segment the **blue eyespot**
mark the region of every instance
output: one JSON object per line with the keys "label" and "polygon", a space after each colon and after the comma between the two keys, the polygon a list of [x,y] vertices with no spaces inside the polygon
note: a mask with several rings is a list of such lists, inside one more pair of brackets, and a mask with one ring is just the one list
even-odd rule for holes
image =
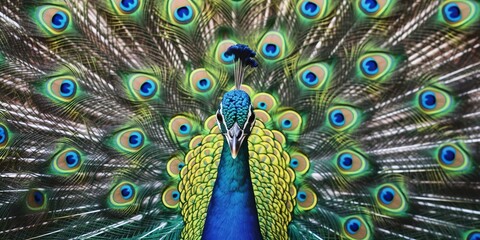
{"label": "blue eyespot", "polygon": [[78,165],[80,161],[79,162],[80,157],[78,153],[74,151],[68,151],[70,152],[66,153],[65,158],[67,165],[69,168],[73,168],[77,166]]}
{"label": "blue eyespot", "polygon": [[300,202],[304,202],[307,198],[307,196],[306,192],[301,191],[301,192],[298,193],[297,198]]}
{"label": "blue eyespot", "polygon": [[139,1],[137,0],[121,0],[120,5],[121,10],[129,13],[134,11],[139,5]]}
{"label": "blue eyespot", "polygon": [[367,57],[369,58],[365,58],[362,62],[362,69],[365,74],[370,75],[374,75],[378,73],[379,71],[378,63],[371,57]]}
{"label": "blue eyespot", "polygon": [[312,72],[308,70],[302,74],[302,79],[304,83],[308,86],[315,86],[319,81],[318,77]]}
{"label": "blue eyespot", "polygon": [[302,13],[308,17],[315,17],[320,11],[320,7],[316,4],[312,2],[308,1],[307,1],[302,4],[301,9]]}
{"label": "blue eyespot", "polygon": [[441,161],[447,165],[451,165],[454,161],[456,156],[456,152],[455,148],[454,148],[450,146],[445,146],[440,150],[441,152]]}
{"label": "blue eyespot", "polygon": [[267,108],[267,104],[265,102],[261,101],[259,102],[258,102],[257,106],[259,109],[266,110]]}
{"label": "blue eyespot", "polygon": [[191,129],[190,125],[186,124],[182,124],[179,129],[179,132],[184,135],[189,134]]}
{"label": "blue eyespot", "polygon": [[123,186],[122,186],[120,190],[121,191],[121,195],[123,199],[128,200],[133,196],[133,193],[134,191],[132,186],[128,184],[127,184]]}
{"label": "blue eyespot", "polygon": [[153,95],[156,92],[157,86],[153,81],[149,79],[150,80],[145,81],[140,87],[140,91],[139,91],[141,96],[145,97],[149,97]]}
{"label": "blue eyespot", "polygon": [[351,169],[353,164],[353,157],[352,155],[348,153],[343,153],[345,154],[341,154],[338,159],[339,166],[344,169],[347,170]]}
{"label": "blue eyespot", "polygon": [[292,158],[289,165],[291,166],[289,167],[296,168],[299,166],[299,162],[298,159],[294,158]]}
{"label": "blue eyespot", "polygon": [[286,128],[287,129],[291,127],[292,125],[291,119],[290,121],[289,119],[284,119],[282,122],[282,128]]}
{"label": "blue eyespot", "polygon": [[178,170],[181,171],[185,165],[184,163],[179,163],[178,166]]}
{"label": "blue eyespot", "polygon": [[223,61],[227,63],[232,63],[234,61],[235,57],[235,55],[233,54],[228,54],[227,56],[225,51],[222,55],[221,53],[221,57],[222,61]]}
{"label": "blue eyespot", "polygon": [[180,193],[179,192],[175,190],[176,191],[172,191],[172,194],[171,192],[173,200],[177,201],[177,199],[178,201],[180,197]]}
{"label": "blue eyespot", "polygon": [[33,198],[35,203],[39,205],[43,205],[44,200],[44,196],[40,191],[36,190],[33,194]]}
{"label": "blue eyespot", "polygon": [[369,13],[374,13],[379,10],[380,6],[377,1],[378,0],[362,0],[361,3],[361,5],[362,9]]}
{"label": "blue eyespot", "polygon": [[211,85],[211,81],[209,79],[205,78],[201,79],[197,82],[197,87],[201,90],[205,90],[209,89]]}
{"label": "blue eyespot", "polygon": [[468,235],[467,239],[470,240],[480,240],[480,233],[478,232],[472,232],[472,233]]}
{"label": "blue eyespot", "polygon": [[362,225],[362,224],[358,219],[354,218],[352,218],[346,222],[346,228],[348,232],[349,233],[353,235],[357,233],[358,229],[359,230]]}
{"label": "blue eyespot", "polygon": [[177,8],[174,14],[175,19],[179,21],[180,22],[187,22],[191,20],[193,16],[193,11],[191,7],[189,6],[185,6]]}
{"label": "blue eyespot", "polygon": [[66,79],[64,80],[63,80],[60,86],[60,95],[63,97],[70,97],[74,95],[76,91],[76,85],[73,81]]}
{"label": "blue eyespot", "polygon": [[5,127],[1,125],[0,126],[0,145],[1,145],[7,142],[8,138],[8,133]]}
{"label": "blue eyespot", "polygon": [[51,26],[55,29],[59,30],[63,29],[67,26],[68,22],[68,18],[66,14],[64,12],[60,11],[57,11],[52,17],[51,22]]}
{"label": "blue eyespot", "polygon": [[273,58],[277,57],[280,53],[280,48],[275,44],[271,43],[267,43],[263,45],[262,49],[263,55],[267,56],[265,57]]}
{"label": "blue eyespot", "polygon": [[140,132],[134,131],[133,131],[128,138],[128,143],[131,148],[136,148],[142,145],[143,143],[143,136]]}
{"label": "blue eyespot", "polygon": [[434,109],[436,106],[436,102],[437,102],[435,93],[431,91],[424,91],[426,92],[422,93],[420,98],[421,100],[421,106],[426,109]]}
{"label": "blue eyespot", "polygon": [[452,2],[444,6],[442,13],[447,20],[447,21],[452,22],[454,23],[459,21],[462,19],[461,10],[457,4]]}
{"label": "blue eyespot", "polygon": [[389,204],[392,202],[395,196],[395,190],[390,187],[385,187],[381,189],[379,193],[380,194],[380,198],[383,203],[388,205]]}
{"label": "blue eyespot", "polygon": [[332,124],[336,126],[343,126],[345,123],[345,117],[341,110],[337,109],[337,110],[332,111],[330,115],[330,119]]}

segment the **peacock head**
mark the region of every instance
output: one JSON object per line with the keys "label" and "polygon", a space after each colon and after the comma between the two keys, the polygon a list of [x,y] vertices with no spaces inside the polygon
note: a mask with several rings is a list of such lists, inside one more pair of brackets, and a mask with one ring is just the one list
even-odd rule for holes
{"label": "peacock head", "polygon": [[231,151],[232,158],[236,158],[240,148],[245,140],[247,139],[251,132],[255,123],[255,116],[249,95],[242,90],[235,89],[230,91],[225,94],[216,115],[217,119],[217,123],[222,133],[227,141]]}
{"label": "peacock head", "polygon": [[257,62],[254,58],[256,53],[246,45],[242,44],[237,44],[229,47],[224,54],[226,56],[234,56],[235,66],[234,65],[235,89],[228,92],[224,95],[216,115],[217,117],[217,123],[222,133],[227,141],[231,151],[232,158],[236,158],[243,143],[250,134],[255,123],[255,116],[249,95],[247,93],[240,89],[243,81],[243,77],[246,69],[250,68],[254,68],[258,66]]}

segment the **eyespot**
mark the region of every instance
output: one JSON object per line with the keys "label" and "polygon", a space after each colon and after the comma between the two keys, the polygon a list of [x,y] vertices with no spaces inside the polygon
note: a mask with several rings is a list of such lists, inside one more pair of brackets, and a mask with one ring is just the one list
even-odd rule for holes
{"label": "eyespot", "polygon": [[51,79],[46,83],[47,85],[47,90],[48,94],[52,99],[57,100],[63,102],[69,102],[74,99],[77,94],[78,83],[77,82],[73,77],[69,76],[64,76],[62,77],[58,77]]}
{"label": "eyespot", "polygon": [[258,51],[262,57],[266,59],[266,60],[270,60],[275,61],[283,58],[285,54],[285,49],[286,45],[285,40],[282,34],[278,33],[280,32],[271,31],[271,32],[266,33],[261,40],[258,45]]}
{"label": "eyespot", "polygon": [[37,16],[39,24],[43,30],[44,30],[49,34],[57,35],[65,31],[70,25],[70,21],[71,17],[70,12],[66,9],[62,7],[50,5],[45,5],[47,6],[42,6],[37,9]]}
{"label": "eyespot", "polygon": [[354,108],[346,106],[337,106],[329,109],[328,114],[328,121],[331,127],[335,129],[335,130],[342,131],[348,130],[353,128],[357,125],[359,124],[359,119],[357,111]]}
{"label": "eyespot", "polygon": [[129,206],[133,203],[134,203],[137,197],[137,187],[133,183],[125,181],[122,182],[118,184],[111,190],[109,200],[110,206],[114,208],[125,208]]}
{"label": "eyespot", "polygon": [[337,156],[336,161],[336,167],[341,174],[348,176],[360,176],[366,174],[369,166],[367,161],[364,156],[363,156],[357,152],[349,150],[345,150],[340,152]]}
{"label": "eyespot", "polygon": [[328,15],[331,11],[331,1],[329,0],[301,0],[303,1],[298,1],[296,8],[297,14],[298,14],[306,20],[318,20],[323,18]]}
{"label": "eyespot", "polygon": [[45,209],[47,204],[47,197],[46,193],[43,192],[43,190],[37,189],[32,189],[27,193],[26,202],[27,206],[30,210],[34,210],[35,211]]}
{"label": "eyespot", "polygon": [[117,12],[124,14],[131,14],[136,12],[139,8],[142,0],[111,0],[111,3]]}
{"label": "eyespot", "polygon": [[273,109],[277,107],[277,102],[275,98],[271,95],[267,93],[257,93],[253,98],[253,104],[252,104],[255,109],[259,109],[264,110],[268,112]]}
{"label": "eyespot", "polygon": [[167,165],[167,169],[168,175],[170,175],[172,177],[177,177],[179,176],[180,172],[185,166],[185,164],[182,159],[181,159],[177,157],[174,157],[168,161]]}
{"label": "eyespot", "polygon": [[210,73],[203,68],[201,68],[193,71],[190,75],[190,86],[192,90],[193,88],[194,94],[200,95],[204,96],[212,92],[216,85],[216,80],[212,77]]}
{"label": "eyespot", "polygon": [[311,190],[307,188],[300,188],[297,193],[296,202],[297,200],[297,205],[299,209],[305,211],[313,209],[317,203],[317,197],[315,193]]}
{"label": "eyespot", "polygon": [[302,117],[296,112],[292,110],[287,110],[276,116],[278,127],[284,131],[291,132],[297,132],[302,126]]}
{"label": "eyespot", "polygon": [[6,126],[0,123],[0,149],[5,147],[7,144],[9,140],[9,132]]}
{"label": "eyespot", "polygon": [[466,172],[470,170],[471,164],[469,156],[465,150],[458,145],[454,144],[444,144],[438,148],[437,153],[437,158],[436,156],[437,161],[442,168],[449,171],[458,172]]}
{"label": "eyespot", "polygon": [[390,73],[394,71],[395,66],[394,62],[393,57],[387,54],[383,53],[369,53],[371,54],[366,54],[361,57],[357,63],[360,74],[362,77],[371,80],[385,80],[384,76],[385,77]]}
{"label": "eyespot", "polygon": [[299,86],[305,89],[312,90],[316,90],[320,89],[331,76],[331,69],[327,64],[323,63],[313,63],[303,68],[299,71],[297,75],[297,79]]}
{"label": "eyespot", "polygon": [[461,0],[456,1],[446,1],[440,6],[439,10],[439,14],[444,22],[448,25],[452,27],[465,27],[469,25],[478,20],[479,4],[473,1]]}
{"label": "eyespot", "polygon": [[473,230],[473,231],[468,232],[465,239],[470,240],[480,240],[480,231],[476,230]]}
{"label": "eyespot", "polygon": [[141,149],[144,145],[146,139],[144,134],[143,131],[137,128],[133,128],[135,129],[131,129],[125,130],[119,133],[117,137],[117,142],[121,149],[122,150],[128,152],[136,152]]}
{"label": "eyespot", "polygon": [[196,6],[192,1],[188,0],[169,0],[168,2],[168,6],[170,18],[172,22],[183,25],[190,23],[193,21],[198,13],[198,10]]}
{"label": "eyespot", "polygon": [[217,46],[215,52],[216,60],[220,63],[229,65],[234,63],[235,56],[233,54],[229,55],[230,56],[225,55],[225,53],[229,47],[237,44],[235,41],[231,40],[222,40]]}
{"label": "eyespot", "polygon": [[357,6],[361,11],[364,14],[370,17],[375,17],[386,16],[388,11],[391,7],[392,4],[393,6],[393,1],[391,0],[358,0]]}
{"label": "eyespot", "polygon": [[199,124],[192,119],[186,116],[180,115],[178,115],[170,120],[169,125],[169,130],[172,135],[183,145],[187,148],[191,138],[191,137],[197,133],[199,128]]}
{"label": "eyespot", "polygon": [[344,222],[343,227],[344,233],[348,238],[355,239],[370,239],[370,229],[369,225],[365,222],[365,220],[360,217],[356,216],[354,216],[347,218]]}
{"label": "eyespot", "polygon": [[170,126],[175,134],[175,135],[182,136],[187,136],[191,134],[192,132],[192,124],[190,120],[185,117],[181,116],[180,116],[173,118],[170,123]]}
{"label": "eyespot", "polygon": [[55,173],[61,175],[65,175],[73,173],[78,171],[80,168],[83,162],[82,156],[79,151],[73,148],[67,148],[55,154],[53,158],[52,165],[54,172]]}
{"label": "eyespot", "polygon": [[128,86],[131,93],[135,100],[149,100],[158,95],[159,83],[158,79],[154,77],[148,75],[140,74],[135,74],[130,77],[128,81],[129,85]]}
{"label": "eyespot", "polygon": [[376,199],[379,206],[383,209],[393,213],[400,213],[405,211],[407,207],[406,199],[403,193],[397,187],[392,184],[384,184],[377,188]]}
{"label": "eyespot", "polygon": [[189,149],[193,149],[201,145],[202,143],[203,137],[205,136],[201,135],[196,135],[198,136],[193,137],[189,143]]}
{"label": "eyespot", "polygon": [[289,166],[293,168],[295,171],[296,172],[302,175],[308,172],[310,166],[309,159],[303,154],[296,152],[292,154],[291,153]]}
{"label": "eyespot", "polygon": [[419,106],[421,111],[427,114],[432,115],[442,115],[447,113],[452,107],[453,103],[451,96],[446,92],[437,88],[426,88],[418,93],[417,97]]}
{"label": "eyespot", "polygon": [[164,205],[168,208],[177,208],[179,204],[180,198],[180,193],[177,189],[176,187],[168,187],[164,192],[162,196],[162,200]]}

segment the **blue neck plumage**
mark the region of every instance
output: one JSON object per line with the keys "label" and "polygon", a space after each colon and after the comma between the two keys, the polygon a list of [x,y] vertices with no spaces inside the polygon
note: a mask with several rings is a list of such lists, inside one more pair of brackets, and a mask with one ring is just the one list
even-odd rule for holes
{"label": "blue neck plumage", "polygon": [[218,173],[213,192],[208,209],[202,237],[203,240],[244,239],[262,239],[260,231],[256,206],[250,174],[248,144],[245,140],[239,150],[236,160],[232,158],[228,144],[225,139],[218,170]]}

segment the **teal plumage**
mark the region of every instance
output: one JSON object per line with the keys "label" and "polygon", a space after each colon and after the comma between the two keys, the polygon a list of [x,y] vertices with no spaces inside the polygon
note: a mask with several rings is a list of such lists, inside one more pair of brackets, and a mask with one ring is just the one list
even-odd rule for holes
{"label": "teal plumage", "polygon": [[247,239],[480,239],[479,164],[479,90],[480,2],[476,0],[407,1],[389,0],[294,0],[290,1],[144,0],[67,1],[60,0],[22,1],[0,0],[0,239],[13,239]]}

